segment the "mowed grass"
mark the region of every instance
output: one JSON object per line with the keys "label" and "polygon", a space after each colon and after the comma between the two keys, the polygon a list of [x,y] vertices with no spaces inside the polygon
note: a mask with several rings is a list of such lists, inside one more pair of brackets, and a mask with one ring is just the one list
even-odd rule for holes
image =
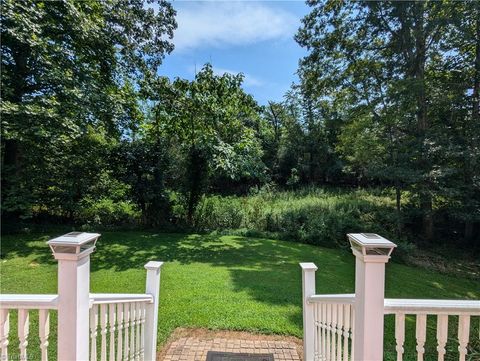
{"label": "mowed grass", "polygon": [[[146,272],[143,267],[148,260],[165,261],[162,271],[158,338],[160,347],[176,327],[204,327],[212,329],[244,330],[263,333],[302,336],[301,277],[299,262],[314,262],[318,266],[317,277],[317,293],[354,293],[354,258],[351,252],[277,240],[229,236],[186,234],[163,234],[143,232],[104,232],[91,259],[91,292],[106,293],[144,293]],[[59,234],[45,235],[11,235],[2,237],[1,252],[1,293],[57,293],[57,265],[44,241]],[[386,297],[398,298],[480,299],[480,283],[476,281],[443,275],[426,270],[389,262],[386,273]],[[393,321],[387,317],[386,330],[386,360],[394,359]],[[434,338],[435,326],[433,318],[429,323],[429,343],[426,353],[436,360]],[[37,331],[32,327],[29,347],[33,355],[38,353]],[[414,337],[408,337],[406,344],[406,360],[413,359]],[[408,318],[407,323],[407,332],[414,336],[414,318]],[[56,334],[52,325],[50,350],[54,353]],[[17,346],[12,337],[9,349],[15,354]],[[451,334],[450,351],[457,348]],[[16,324],[12,323],[11,334],[16,334]],[[37,314],[32,314],[32,323],[36,323]],[[455,334],[455,319],[450,326]],[[478,322],[474,333],[478,336]]]}

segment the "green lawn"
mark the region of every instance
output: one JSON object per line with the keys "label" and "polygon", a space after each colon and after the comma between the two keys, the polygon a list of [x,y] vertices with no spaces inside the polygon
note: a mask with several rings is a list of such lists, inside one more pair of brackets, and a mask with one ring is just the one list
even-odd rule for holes
{"label": "green lawn", "polygon": [[[91,292],[144,293],[145,275],[144,264],[150,260],[160,260],[165,262],[162,273],[158,340],[161,346],[176,327],[205,327],[213,329],[227,329],[302,336],[301,295],[301,272],[298,263],[304,261],[315,262],[319,268],[317,272],[317,293],[352,293],[354,289],[354,256],[349,252],[275,240],[228,236],[165,234],[159,234],[144,232],[104,232],[91,259]],[[2,236],[1,293],[56,293],[56,264],[45,242],[50,237],[46,235]],[[480,299],[480,283],[473,280],[451,277],[390,262],[387,266],[386,295],[393,298],[431,298]],[[393,359],[393,331],[391,320],[387,319],[386,359]],[[415,346],[411,338],[406,345],[407,361]],[[413,333],[414,320],[409,318],[406,329]],[[426,353],[434,353],[435,345],[430,343]],[[55,334],[52,333],[50,350],[55,347]],[[34,350],[38,344],[31,336],[31,346]],[[453,349],[457,346],[450,341],[449,348]],[[11,342],[11,350],[15,351],[16,345]],[[430,339],[435,331],[429,329]],[[16,326],[12,326],[12,333],[16,333]]]}

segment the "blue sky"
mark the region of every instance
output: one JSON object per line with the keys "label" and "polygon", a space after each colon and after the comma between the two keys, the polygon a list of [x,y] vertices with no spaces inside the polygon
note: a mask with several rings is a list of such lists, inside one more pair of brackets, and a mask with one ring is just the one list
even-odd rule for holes
{"label": "blue sky", "polygon": [[245,76],[244,89],[255,97],[260,104],[265,104],[270,100],[279,101],[288,89],[291,83],[297,79],[295,74],[299,60],[305,53],[304,49],[300,48],[293,39],[301,19],[309,10],[303,1],[176,1],[172,3],[177,12],[178,28],[173,39],[176,49],[166,57],[158,73],[171,77],[194,78],[195,68],[199,69],[207,62],[212,63],[215,72],[221,74],[225,72],[234,73],[242,72]]}

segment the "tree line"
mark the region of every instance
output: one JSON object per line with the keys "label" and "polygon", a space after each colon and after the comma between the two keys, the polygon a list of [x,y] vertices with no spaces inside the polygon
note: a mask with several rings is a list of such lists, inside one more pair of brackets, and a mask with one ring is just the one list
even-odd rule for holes
{"label": "tree line", "polygon": [[[294,38],[308,53],[298,64],[299,83],[293,84],[282,100],[261,105],[242,89],[243,74],[215,74],[211,64],[205,64],[192,80],[158,76],[163,58],[174,50],[175,11],[168,1],[96,0],[55,2],[2,0],[1,28],[2,76],[2,217],[5,222],[29,221],[94,222],[110,214],[107,223],[121,223],[133,216],[143,226],[158,227],[174,224],[191,225],[197,203],[205,194],[240,195],[266,185],[292,190],[308,185],[322,187],[377,187],[395,190],[397,232],[414,231],[419,240],[434,241],[436,237],[477,242],[480,219],[480,6],[479,2],[433,1],[418,2],[320,1],[307,1],[311,9]],[[182,206],[184,218],[175,220],[173,208]]]}

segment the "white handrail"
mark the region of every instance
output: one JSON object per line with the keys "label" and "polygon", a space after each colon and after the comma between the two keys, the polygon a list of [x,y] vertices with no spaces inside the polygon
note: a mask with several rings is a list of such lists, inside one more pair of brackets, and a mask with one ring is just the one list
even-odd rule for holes
{"label": "white handrail", "polygon": [[318,303],[341,304],[353,304],[355,301],[355,294],[324,294],[322,295],[313,295],[309,297],[308,298],[308,302],[311,303]]}
{"label": "white handrail", "polygon": [[90,294],[90,308],[94,304],[111,304],[120,303],[139,302],[152,303],[154,299],[152,295],[148,294],[117,294],[98,293],[94,294]]}
{"label": "white handrail", "polygon": [[456,315],[466,314],[474,316],[480,316],[480,301],[476,300],[448,300],[426,299],[384,299],[385,314],[393,314],[399,312],[417,314],[433,314]]}
{"label": "white handrail", "polygon": [[[476,300],[449,300],[427,299],[384,299],[385,314],[393,314],[397,312],[421,314],[435,314],[439,313],[453,315],[468,314],[472,316],[480,316],[480,301]],[[313,295],[308,298],[308,302],[313,303],[346,304],[355,304],[355,294],[323,294],[321,295]]]}
{"label": "white handrail", "polygon": [[58,299],[58,295],[46,294],[0,294],[0,309],[57,309]]}

